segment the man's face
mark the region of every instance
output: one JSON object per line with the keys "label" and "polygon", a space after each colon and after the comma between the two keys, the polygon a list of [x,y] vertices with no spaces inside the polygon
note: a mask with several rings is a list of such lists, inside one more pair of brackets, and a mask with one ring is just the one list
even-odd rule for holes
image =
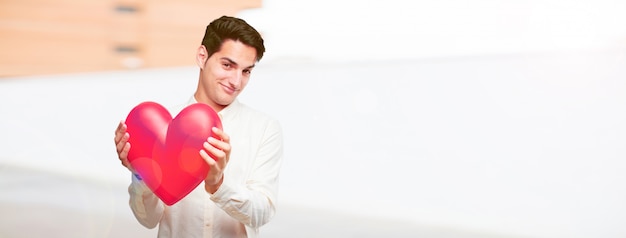
{"label": "man's face", "polygon": [[203,47],[200,48],[198,54],[198,63],[201,69],[199,82],[195,97],[200,102],[208,104],[213,107],[216,111],[219,111],[234,101],[247,84],[252,70],[255,65],[256,59],[256,48],[244,44],[238,41],[227,40],[223,42],[220,50],[212,55],[207,59],[206,56],[206,49],[204,49],[205,57],[201,56]]}

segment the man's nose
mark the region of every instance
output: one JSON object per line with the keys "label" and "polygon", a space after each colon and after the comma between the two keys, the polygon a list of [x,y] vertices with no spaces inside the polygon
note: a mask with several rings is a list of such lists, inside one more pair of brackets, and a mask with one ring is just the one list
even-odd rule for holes
{"label": "man's nose", "polygon": [[242,72],[238,71],[233,71],[233,73],[230,78],[229,81],[230,84],[236,88],[239,88],[240,85],[242,80],[243,74]]}

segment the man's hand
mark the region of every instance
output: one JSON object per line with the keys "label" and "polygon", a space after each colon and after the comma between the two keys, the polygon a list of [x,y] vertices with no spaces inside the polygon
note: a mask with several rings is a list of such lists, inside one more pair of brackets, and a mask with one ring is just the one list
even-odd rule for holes
{"label": "man's hand", "polygon": [[203,145],[204,149],[200,151],[201,157],[206,161],[210,168],[207,176],[205,180],[205,189],[207,192],[212,194],[216,192],[221,185],[223,180],[223,173],[227,164],[228,163],[231,149],[230,140],[229,136],[222,130],[213,126],[212,131],[216,137],[209,137]]}
{"label": "man's hand", "polygon": [[115,132],[115,137],[114,139],[119,160],[121,161],[122,165],[128,169],[132,172],[133,171],[128,160],[127,156],[131,146],[129,142],[128,143],[129,135],[127,132],[127,127],[123,121],[120,121],[120,122]]}

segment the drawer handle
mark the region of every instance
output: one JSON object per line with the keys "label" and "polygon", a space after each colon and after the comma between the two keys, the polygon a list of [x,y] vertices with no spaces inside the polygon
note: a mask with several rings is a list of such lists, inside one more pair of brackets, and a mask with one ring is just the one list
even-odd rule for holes
{"label": "drawer handle", "polygon": [[116,52],[121,53],[135,53],[139,51],[137,47],[129,46],[117,46],[115,49]]}
{"label": "drawer handle", "polygon": [[118,5],[115,7],[115,11],[119,13],[128,13],[132,14],[137,12],[140,10],[137,7],[128,5]]}

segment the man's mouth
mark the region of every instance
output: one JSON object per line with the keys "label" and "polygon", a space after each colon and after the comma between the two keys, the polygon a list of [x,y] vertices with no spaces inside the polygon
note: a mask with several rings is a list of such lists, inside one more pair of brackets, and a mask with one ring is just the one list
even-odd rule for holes
{"label": "man's mouth", "polygon": [[238,91],[238,89],[231,87],[228,86],[223,84],[220,84],[228,94],[232,94]]}

